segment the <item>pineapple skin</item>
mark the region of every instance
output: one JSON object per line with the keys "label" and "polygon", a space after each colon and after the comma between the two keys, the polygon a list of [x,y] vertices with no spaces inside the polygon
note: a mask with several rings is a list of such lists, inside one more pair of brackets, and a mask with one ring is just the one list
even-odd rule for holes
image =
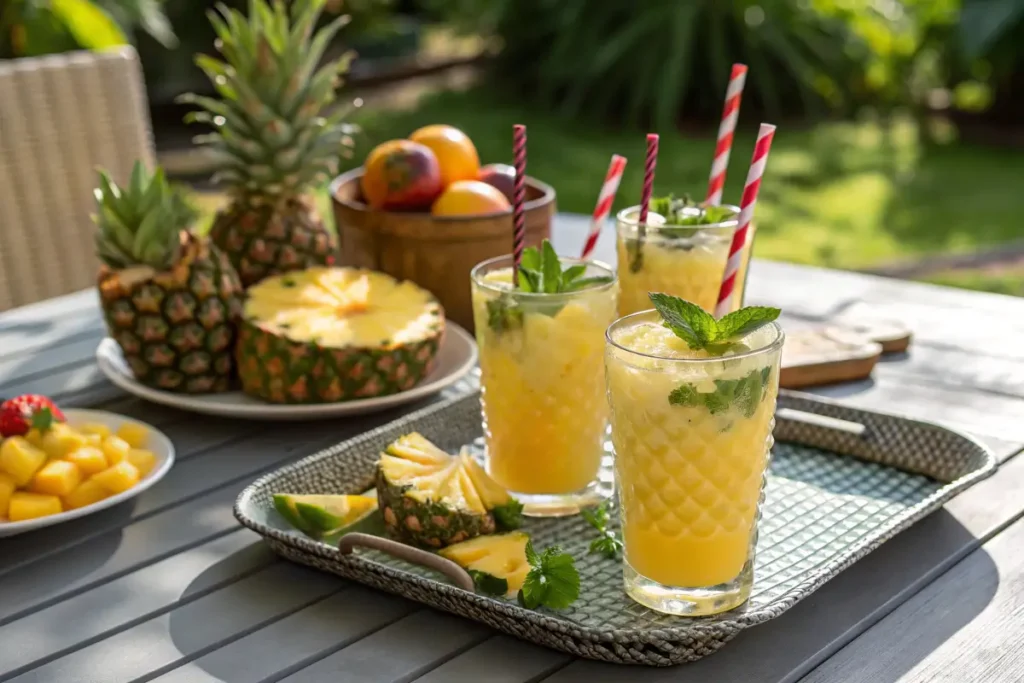
{"label": "pineapple skin", "polygon": [[414,487],[407,485],[393,484],[385,476],[382,469],[377,467],[376,486],[379,505],[388,534],[401,542],[427,548],[441,548],[481,535],[495,533],[497,526],[494,517],[490,512],[482,514],[459,510],[440,501],[422,502],[405,494]]}
{"label": "pineapple skin", "polygon": [[210,234],[211,241],[227,255],[239,275],[243,286],[247,288],[270,276],[317,266],[333,265],[337,257],[337,239],[326,227],[312,199],[306,195],[282,201],[276,206],[269,203],[257,205],[247,201],[238,200],[216,215]]}
{"label": "pineapple skin", "polygon": [[243,291],[238,275],[223,252],[206,240],[183,231],[181,256],[173,267],[165,271],[144,273],[142,277],[131,277],[130,271],[116,271],[104,265],[100,269],[98,284],[101,307],[110,335],[118,344],[134,376],[140,383],[161,390],[182,393],[207,393],[228,391],[232,386],[234,374],[235,325],[241,316]]}

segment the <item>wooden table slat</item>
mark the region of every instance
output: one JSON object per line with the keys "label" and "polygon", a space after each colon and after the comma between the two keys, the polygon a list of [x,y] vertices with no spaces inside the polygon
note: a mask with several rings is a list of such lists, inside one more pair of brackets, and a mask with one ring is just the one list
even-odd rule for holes
{"label": "wooden table slat", "polygon": [[170,612],[153,618],[11,679],[17,683],[52,683],[60,679],[77,683],[129,683],[172,668],[243,636],[342,589],[344,584],[334,577],[290,564],[278,563]]}

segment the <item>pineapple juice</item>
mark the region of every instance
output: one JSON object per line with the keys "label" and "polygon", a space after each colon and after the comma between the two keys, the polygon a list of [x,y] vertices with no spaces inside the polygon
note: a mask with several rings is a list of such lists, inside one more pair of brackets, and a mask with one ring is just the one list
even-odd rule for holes
{"label": "pineapple juice", "polygon": [[750,349],[716,357],[703,350],[695,351],[660,323],[659,315],[652,311],[622,318],[609,328],[606,362],[617,487],[619,491],[625,559],[624,572],[627,593],[636,601],[663,612],[690,615],[712,614],[734,608],[747,599],[753,579],[752,565],[764,476],[768,464],[783,336],[774,322],[746,336],[741,342]]}
{"label": "pineapple juice", "polygon": [[[621,211],[617,217],[617,249],[620,286],[618,311],[621,317],[651,308],[648,292],[663,292],[693,302],[710,312],[714,311],[733,235],[739,223],[735,219],[716,224],[687,227],[664,226],[664,218],[657,214],[649,214],[644,236],[640,238],[637,206]],[[736,291],[739,295],[733,297],[731,311],[741,307],[754,230],[751,224],[736,281]]]}
{"label": "pineapple juice", "polygon": [[[480,356],[483,413],[488,473],[524,503],[526,514],[543,515],[572,514],[609,494],[600,492],[597,480],[604,450],[608,411],[604,382],[604,331],[615,318],[616,290],[613,270],[590,262],[585,275],[609,278],[608,282],[576,291],[550,294],[521,292],[512,288],[511,258],[504,257],[479,264],[472,274],[472,294],[476,333]],[[563,267],[579,262],[563,258]]]}

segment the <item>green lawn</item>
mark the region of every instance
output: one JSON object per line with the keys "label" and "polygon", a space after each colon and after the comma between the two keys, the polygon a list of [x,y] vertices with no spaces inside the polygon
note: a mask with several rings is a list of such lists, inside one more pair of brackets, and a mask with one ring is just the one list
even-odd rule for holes
{"label": "green lawn", "polygon": [[[1001,150],[954,144],[926,146],[919,143],[915,125],[905,119],[887,129],[868,121],[824,124],[813,127],[779,126],[757,208],[758,234],[756,253],[760,257],[847,268],[863,267],[938,252],[965,252],[1022,237],[1024,155],[1018,150]],[[487,89],[429,95],[408,111],[360,111],[357,120],[364,128],[355,162],[357,166],[374,143],[406,136],[422,124],[443,122],[457,126],[473,137],[484,163],[511,161],[511,124],[525,122],[529,133],[529,173],[555,186],[560,210],[590,213],[611,154],[621,153],[630,159],[615,208],[639,202],[645,131],[607,128],[566,119],[507,100]],[[661,130],[661,147],[655,192],[690,192],[702,199],[714,144],[712,127],[696,135]],[[756,131],[756,122],[745,120],[734,150],[725,200],[738,202]]]}
{"label": "green lawn", "polygon": [[927,276],[922,279],[933,283],[967,289],[971,289],[1005,294],[1024,297],[1024,264],[1002,268],[973,269],[939,272]]}

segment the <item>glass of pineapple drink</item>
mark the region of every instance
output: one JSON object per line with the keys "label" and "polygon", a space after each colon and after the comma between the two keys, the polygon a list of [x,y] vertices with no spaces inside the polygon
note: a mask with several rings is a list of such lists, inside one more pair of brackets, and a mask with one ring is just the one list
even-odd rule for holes
{"label": "glass of pineapple drink", "polygon": [[606,436],[608,408],[604,390],[603,333],[615,316],[617,291],[614,271],[602,264],[558,257],[560,269],[576,266],[583,278],[600,280],[576,290],[557,293],[524,292],[512,287],[512,256],[504,256],[479,263],[471,273],[475,325],[480,357],[484,429],[489,474],[523,503],[527,515],[550,516],[574,514],[611,494],[611,468],[599,478]]}
{"label": "glass of pineapple drink", "polygon": [[[725,205],[719,208],[730,211],[732,217],[720,222],[685,226],[665,225],[665,217],[652,211],[645,226],[639,222],[640,206],[621,210],[617,216],[617,247],[620,287],[618,311],[623,316],[650,309],[648,292],[664,292],[692,302],[710,312],[714,311],[733,235],[738,226],[739,207]],[[738,273],[732,310],[739,308],[742,302],[755,227],[751,224]],[[697,206],[682,209],[682,214],[697,217],[701,211]]]}
{"label": "glass of pineapple drink", "polygon": [[692,616],[713,614],[737,607],[749,598],[763,482],[771,448],[783,332],[774,321],[740,338],[741,345],[717,356],[720,351],[694,350],[662,324],[658,312],[648,311],[620,318],[608,329],[606,351],[607,381],[624,547],[624,578],[626,593],[639,603],[665,613]]}

